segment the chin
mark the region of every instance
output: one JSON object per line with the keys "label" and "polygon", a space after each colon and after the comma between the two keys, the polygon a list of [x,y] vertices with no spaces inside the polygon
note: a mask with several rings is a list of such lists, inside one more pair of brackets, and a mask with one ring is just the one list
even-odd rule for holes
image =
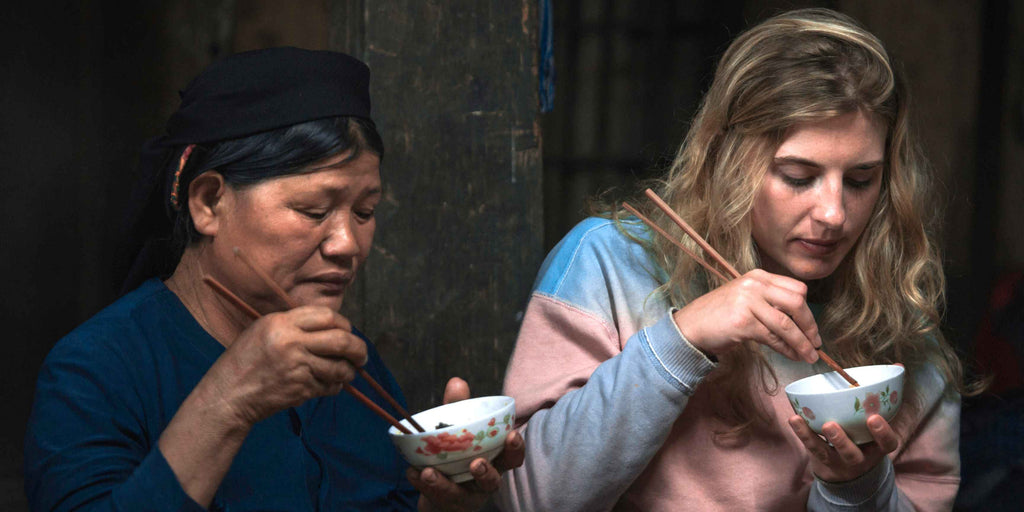
{"label": "chin", "polygon": [[316,303],[328,308],[336,312],[340,312],[343,301],[343,297],[325,297]]}
{"label": "chin", "polygon": [[836,268],[836,265],[813,265],[809,266],[803,266],[792,270],[791,275],[797,279],[805,282],[824,279],[833,274]]}
{"label": "chin", "polygon": [[818,280],[826,278],[833,274],[838,266],[838,262],[827,261],[823,261],[819,259],[807,259],[801,258],[789,262],[784,267],[789,276],[804,282]]}
{"label": "chin", "polygon": [[333,311],[339,311],[343,302],[344,295],[335,295],[313,294],[312,295],[301,297],[299,302],[304,305],[311,305],[327,307]]}

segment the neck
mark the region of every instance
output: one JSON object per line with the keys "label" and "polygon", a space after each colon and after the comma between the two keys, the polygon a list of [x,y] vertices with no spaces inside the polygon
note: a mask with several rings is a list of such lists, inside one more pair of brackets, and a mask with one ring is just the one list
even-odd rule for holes
{"label": "neck", "polygon": [[203,282],[204,272],[201,258],[202,246],[189,246],[185,251],[174,272],[165,282],[166,286],[177,296],[200,325],[213,337],[225,347],[230,346],[237,336],[251,323],[250,319],[221,297]]}

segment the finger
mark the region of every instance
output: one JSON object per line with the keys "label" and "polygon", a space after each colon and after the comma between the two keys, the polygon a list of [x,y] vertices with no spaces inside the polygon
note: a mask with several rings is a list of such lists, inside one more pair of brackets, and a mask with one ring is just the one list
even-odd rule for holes
{"label": "finger", "polygon": [[332,359],[313,356],[309,356],[302,362],[308,367],[310,372],[315,379],[328,386],[332,386],[351,382],[355,377],[357,373],[356,367],[346,359]]}
{"label": "finger", "polygon": [[500,486],[501,480],[500,474],[495,467],[482,458],[478,458],[470,463],[470,471],[480,490],[486,493],[492,493],[497,491]]}
{"label": "finger", "polygon": [[308,332],[332,329],[338,329],[337,320],[337,314],[329,308],[322,306],[301,306],[280,314],[287,316],[294,324],[298,328]]}
{"label": "finger", "polygon": [[897,449],[900,441],[899,437],[886,420],[881,416],[877,414],[873,414],[867,420],[868,429],[879,448],[883,453],[891,453]]}
{"label": "finger", "polygon": [[783,338],[785,328],[775,324],[785,325],[787,322],[791,325],[787,328],[792,332],[796,330],[796,326],[785,314],[765,303],[750,306],[750,313],[754,320],[750,334],[752,340],[764,345],[794,361],[803,361],[807,359],[793,347],[790,342]]}
{"label": "finger", "polygon": [[525,443],[522,437],[518,431],[512,431],[506,437],[503,450],[493,461],[494,466],[501,472],[517,468],[523,464],[525,457]]}
{"label": "finger", "polygon": [[[818,356],[813,346],[804,333],[789,315],[765,302],[758,301],[751,304],[751,311],[756,319],[776,336],[783,343],[793,349],[799,356],[798,358],[810,363],[817,361]],[[785,351],[778,347],[778,340],[765,339],[773,349],[787,355]]]}
{"label": "finger", "polygon": [[277,390],[278,395],[284,397],[288,402],[285,407],[297,406],[313,398],[320,396],[331,396],[337,394],[341,391],[343,384],[323,380],[314,375],[307,366],[299,370],[300,374],[290,376]]}
{"label": "finger", "polygon": [[778,275],[756,269],[748,273],[752,279],[762,284],[765,288],[764,295],[766,300],[773,306],[782,310],[793,319],[814,347],[821,347],[821,341],[820,334],[814,317],[807,304],[807,285],[800,281],[789,277]]}
{"label": "finger", "polygon": [[759,343],[769,347],[773,350],[794,361],[803,361],[804,358],[775,333],[768,329],[765,325],[758,323],[754,328],[755,331],[753,339]]}
{"label": "finger", "polygon": [[801,287],[797,291],[781,286],[773,286],[780,282],[789,285],[793,280],[779,276],[775,276],[776,278],[764,293],[765,300],[771,305],[787,314],[798,327],[813,347],[820,347],[822,343],[816,321],[806,302],[806,285],[798,281],[794,282]]}
{"label": "finger", "polygon": [[432,503],[456,503],[464,500],[468,491],[464,489],[452,482],[438,471],[432,468],[426,468],[422,471],[418,471],[411,467],[407,469],[406,474],[408,481]]}
{"label": "finger", "polygon": [[317,396],[329,396],[339,393],[343,386],[354,379],[356,374],[355,369],[351,364],[345,361],[337,362],[307,356],[303,359],[293,363],[287,375],[283,376],[282,384],[287,385],[293,398],[299,399],[303,402]]}
{"label": "finger", "polygon": [[771,285],[786,289],[799,295],[806,300],[807,290],[807,285],[799,280],[784,276],[767,272],[759,269],[755,269],[749,273],[757,279],[762,280]]}
{"label": "finger", "polygon": [[466,381],[458,377],[453,377],[447,382],[443,396],[443,403],[446,404],[467,399],[470,398],[470,392],[468,384]]}
{"label": "finger", "polygon": [[312,389],[314,396],[320,396],[325,397],[337,395],[341,392],[345,384],[341,382],[329,382],[316,380],[317,386]]}
{"label": "finger", "polygon": [[830,459],[829,448],[810,428],[808,424],[798,415],[792,415],[788,421],[792,429],[809,453],[823,463],[828,463]]}
{"label": "finger", "polygon": [[846,434],[838,424],[834,422],[826,422],[822,428],[822,432],[832,445],[836,452],[844,463],[851,466],[859,464],[864,461],[864,453]]}
{"label": "finger", "polygon": [[335,320],[335,325],[339,328],[345,331],[352,332],[352,325],[350,321],[345,317],[339,313],[333,311]]}
{"label": "finger", "polygon": [[303,336],[301,342],[307,352],[315,356],[338,359],[346,359],[359,366],[365,365],[368,357],[366,343],[356,335],[337,329],[332,329],[308,333]]}

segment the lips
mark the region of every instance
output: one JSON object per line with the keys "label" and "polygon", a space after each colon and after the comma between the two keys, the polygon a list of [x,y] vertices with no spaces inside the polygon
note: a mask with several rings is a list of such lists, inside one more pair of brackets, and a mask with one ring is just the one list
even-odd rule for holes
{"label": "lips", "polygon": [[353,279],[353,273],[347,272],[327,272],[329,273],[320,274],[306,280],[305,282],[321,286],[327,293],[340,293],[344,291],[347,286]]}
{"label": "lips", "polygon": [[797,244],[803,251],[812,255],[825,256],[834,252],[840,245],[838,239],[832,240],[810,239],[802,238],[796,240]]}

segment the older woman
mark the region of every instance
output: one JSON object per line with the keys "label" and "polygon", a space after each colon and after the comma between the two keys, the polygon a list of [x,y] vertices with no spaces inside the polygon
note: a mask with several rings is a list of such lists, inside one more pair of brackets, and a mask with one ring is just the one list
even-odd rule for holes
{"label": "older woman", "polygon": [[[346,383],[385,404],[356,372],[358,365],[401,401],[401,391],[371,344],[338,313],[346,291],[368,255],[375,231],[374,211],[381,198],[380,162],[384,148],[370,116],[369,69],[357,59],[338,53],[279,48],[238,54],[209,67],[184,90],[180,107],[168,123],[168,134],[148,144],[144,197],[152,197],[139,224],[149,238],[132,278],[150,278],[61,340],[49,354],[40,373],[25,449],[26,490],[34,510],[325,510],[412,509],[418,506],[462,510],[479,507],[500,482],[496,468],[480,458],[471,465],[476,482],[457,487],[434,470],[408,471],[386,437],[387,423],[340,389]],[[264,315],[255,322],[202,282],[211,276]],[[289,309],[253,271],[267,273],[298,307]],[[502,466],[521,456],[522,439],[510,436]],[[454,380],[446,393],[448,400],[468,397],[464,382]],[[167,211],[171,221],[165,231],[151,214]],[[240,251],[254,268],[239,260]]]}
{"label": "older woman", "polygon": [[[722,57],[712,84],[659,194],[744,275],[725,284],[632,216],[586,219],[558,244],[543,265],[506,375],[506,393],[516,398],[527,446],[526,464],[510,473],[501,494],[507,510],[780,510],[949,510],[959,482],[958,440],[960,365],[937,328],[944,281],[941,264],[923,218],[930,209],[926,171],[908,128],[906,91],[881,42],[848,17],[828,10],[800,10],[771,18],[737,37]],[[874,442],[857,446],[835,422],[826,423],[820,439],[792,409],[781,388],[790,382],[829,369],[817,361],[816,347],[822,347],[844,366],[883,363],[905,363],[909,377],[903,409],[891,424],[875,413],[865,418]],[[645,199],[635,203],[670,233],[680,231]]]}

